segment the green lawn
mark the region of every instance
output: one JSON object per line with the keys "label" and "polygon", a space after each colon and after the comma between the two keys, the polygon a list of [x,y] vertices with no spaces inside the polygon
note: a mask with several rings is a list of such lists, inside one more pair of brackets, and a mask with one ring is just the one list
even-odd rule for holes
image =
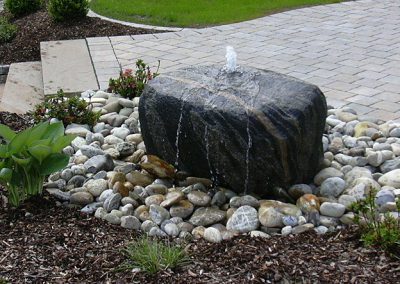
{"label": "green lawn", "polygon": [[148,24],[160,26],[185,27],[200,27],[237,22],[257,18],[275,12],[297,7],[341,2],[339,0],[91,0],[91,9],[101,15],[116,19],[132,22]]}

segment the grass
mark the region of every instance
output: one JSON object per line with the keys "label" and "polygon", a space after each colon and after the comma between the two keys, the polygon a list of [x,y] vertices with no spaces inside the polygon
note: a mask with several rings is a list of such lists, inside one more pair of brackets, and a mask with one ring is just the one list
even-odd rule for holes
{"label": "grass", "polygon": [[140,270],[152,275],[162,270],[171,269],[184,265],[190,261],[184,250],[181,246],[175,245],[158,240],[149,238],[145,236],[141,236],[136,240],[125,247],[124,252],[128,260],[121,265],[117,270],[131,270],[138,267]]}
{"label": "grass", "polygon": [[91,9],[99,14],[112,18],[130,22],[148,24],[160,26],[181,27],[200,27],[238,22],[256,18],[275,12],[297,7],[334,3],[341,2],[341,0],[196,0],[96,0],[91,0]]}

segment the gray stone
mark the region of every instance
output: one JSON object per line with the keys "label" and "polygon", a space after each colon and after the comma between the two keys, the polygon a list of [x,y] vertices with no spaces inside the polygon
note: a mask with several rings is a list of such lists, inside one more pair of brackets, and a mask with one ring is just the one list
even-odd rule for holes
{"label": "gray stone", "polygon": [[225,204],[227,200],[225,193],[222,191],[217,191],[212,198],[211,203],[211,205],[214,205],[219,207]]}
{"label": "gray stone", "polygon": [[397,157],[397,158],[389,160],[387,160],[382,164],[380,166],[381,172],[384,174],[391,171],[396,169],[400,169],[400,157]]}
{"label": "gray stone", "polygon": [[239,208],[239,207],[247,205],[256,208],[258,208],[260,205],[259,201],[254,197],[250,195],[246,195],[242,196],[236,196],[231,198],[229,203],[231,208]]}
{"label": "gray stone", "polygon": [[343,176],[344,176],[342,172],[332,167],[327,168],[323,169],[314,177],[314,182],[316,185],[320,185],[327,179],[332,177],[336,177],[343,178]]}
{"label": "gray stone", "polygon": [[396,188],[400,188],[400,169],[396,169],[394,170],[393,170],[384,174],[384,175],[380,177],[378,181],[379,183],[380,184],[384,186],[390,186]]}
{"label": "gray stone", "polygon": [[91,203],[87,205],[83,208],[81,210],[82,213],[91,214],[93,214],[97,209],[103,205],[103,202],[93,202],[95,203]]}
{"label": "gray stone", "polygon": [[339,203],[328,202],[324,202],[320,207],[320,212],[321,214],[326,216],[339,218],[345,213],[346,207],[343,205]]}
{"label": "gray stone", "polygon": [[86,179],[85,177],[80,175],[75,175],[77,176],[73,176],[68,182],[67,185],[68,189],[70,187],[74,188],[81,187],[84,183]]}
{"label": "gray stone", "polygon": [[397,128],[392,129],[389,134],[391,137],[400,137],[400,128],[396,127]]}
{"label": "gray stone", "polygon": [[191,191],[187,196],[188,200],[193,204],[197,206],[205,206],[209,204],[211,200],[211,197],[205,193],[200,191]]}
{"label": "gray stone", "polygon": [[152,237],[167,237],[167,234],[159,228],[157,227],[152,227],[149,232],[148,235]]}
{"label": "gray stone", "polygon": [[180,231],[177,225],[173,223],[169,223],[164,226],[164,230],[167,234],[168,235],[173,237],[177,237],[179,235]]}
{"label": "gray stone", "polygon": [[[222,71],[220,66],[211,67],[197,66],[159,76],[150,82],[140,100],[139,109],[141,130],[148,153],[157,155],[173,165],[176,159],[176,137],[179,121],[181,121],[179,145],[179,167],[199,177],[210,177],[210,173],[237,192],[265,191],[271,187],[265,185],[275,184],[284,187],[296,183],[304,183],[313,177],[318,168],[322,155],[322,134],[325,126],[326,102],[322,93],[316,86],[308,84],[290,77],[269,71],[251,69],[229,74]],[[248,128],[253,146],[248,150]],[[248,152],[250,163],[245,163]],[[212,107],[208,102],[211,97],[213,102]],[[222,88],[227,91],[219,92]]]}
{"label": "gray stone", "polygon": [[99,207],[95,212],[95,215],[94,215],[96,218],[103,219],[104,217],[107,213],[107,212],[103,207]]}
{"label": "gray stone", "polygon": [[292,227],[292,232],[290,233],[295,234],[299,234],[310,230],[314,228],[314,225],[312,224],[307,223],[307,224],[300,225],[293,228]]}
{"label": "gray stone", "polygon": [[149,213],[151,218],[155,223],[159,225],[160,224],[165,220],[170,218],[170,216],[169,211],[159,205],[153,204],[151,205],[150,206]]}
{"label": "gray stone", "polygon": [[144,221],[141,225],[141,230],[144,232],[148,233],[151,229],[151,228],[155,227],[159,227],[154,222],[150,220],[148,220]]}
{"label": "gray stone", "polygon": [[129,129],[122,127],[117,127],[119,128],[115,128],[111,130],[111,133],[116,137],[121,138],[119,139],[125,140],[125,139],[130,133]]}
{"label": "gray stone", "polygon": [[118,209],[120,204],[120,202],[122,198],[121,194],[117,193],[114,193],[107,197],[107,198],[104,202],[104,206],[103,206],[106,211],[109,212],[115,209]]}
{"label": "gray stone", "polygon": [[133,230],[139,230],[141,226],[141,224],[139,220],[136,217],[132,216],[125,216],[121,217],[121,225],[124,229],[125,228]]}
{"label": "gray stone", "polygon": [[272,207],[265,207],[261,206],[259,210],[259,220],[262,225],[266,227],[283,227],[284,225],[282,221],[282,219],[284,215],[274,208]]}
{"label": "gray stone", "polygon": [[85,138],[87,133],[90,132],[89,127],[88,125],[71,124],[66,127],[65,134],[69,134],[76,135],[82,138],[85,142],[85,144],[86,144]]}
{"label": "gray stone", "polygon": [[86,205],[93,202],[94,198],[93,197],[90,193],[86,192],[79,192],[72,194],[70,197],[70,202],[73,204],[82,205]]}
{"label": "gray stone", "polygon": [[193,212],[194,208],[194,205],[190,202],[187,200],[181,200],[176,204],[170,207],[170,215],[173,217],[177,217],[186,218],[190,216]]}
{"label": "gray stone", "polygon": [[204,234],[203,236],[206,241],[214,243],[219,243],[222,241],[222,237],[220,231],[215,228],[211,227],[204,229]]}
{"label": "gray stone", "polygon": [[110,213],[104,215],[103,219],[112,224],[117,225],[121,224],[121,217],[118,216],[118,215]]}
{"label": "gray stone", "polygon": [[395,196],[392,190],[387,189],[383,189],[379,191],[378,191],[376,195],[375,200],[376,205],[381,206],[385,205],[387,203],[391,202],[395,202]]}
{"label": "gray stone", "polygon": [[68,182],[73,176],[73,173],[71,169],[66,169],[62,171],[61,174],[61,178]]}
{"label": "gray stone", "polygon": [[221,222],[221,221],[225,219],[226,215],[226,212],[215,208],[207,207],[200,207],[194,212],[189,221],[189,222],[195,226],[206,226]]}
{"label": "gray stone", "polygon": [[282,222],[285,226],[289,226],[293,227],[297,225],[298,225],[298,218],[295,216],[283,216],[282,218]]}
{"label": "gray stone", "polygon": [[113,190],[111,189],[106,189],[108,190],[104,190],[100,195],[98,199],[100,201],[104,202],[107,198],[113,194]]}
{"label": "gray stone", "polygon": [[324,197],[338,197],[344,190],[346,186],[346,182],[341,178],[337,177],[333,177],[326,179],[321,185],[320,191],[320,195]]}
{"label": "gray stone", "polygon": [[100,179],[96,179],[98,180],[90,180],[83,185],[83,187],[87,189],[87,191],[91,193],[94,197],[96,197],[100,196],[103,191],[107,189],[108,185],[108,183],[106,180]]}
{"label": "gray stone", "polygon": [[349,210],[351,207],[353,203],[357,202],[357,200],[354,196],[350,195],[349,195],[344,194],[339,197],[338,202],[343,205]]}
{"label": "gray stone", "polygon": [[86,145],[84,145],[80,147],[80,149],[83,155],[88,156],[86,157],[90,158],[97,155],[104,155],[104,151],[98,148],[92,146]]}
{"label": "gray stone", "polygon": [[282,236],[286,236],[291,234],[292,232],[292,227],[290,226],[286,226],[282,228],[281,233]]}
{"label": "gray stone", "polygon": [[116,145],[116,149],[120,154],[121,157],[125,157],[130,155],[134,153],[135,151],[135,144],[127,142],[121,142]]}
{"label": "gray stone", "polygon": [[312,193],[312,189],[309,185],[305,184],[296,184],[294,185],[293,185],[289,188],[288,192],[291,197],[297,200],[300,197],[305,194],[310,194]]}
{"label": "gray stone", "polygon": [[323,226],[318,226],[318,227],[313,230],[315,230],[317,234],[324,234],[328,232],[329,230],[327,227]]}
{"label": "gray stone", "polygon": [[322,215],[320,215],[320,224],[329,228],[330,227],[336,227],[339,223],[339,219],[335,217],[326,216]]}
{"label": "gray stone", "polygon": [[108,171],[113,170],[114,166],[114,162],[111,156],[109,155],[98,155],[91,158],[84,163],[85,169],[86,167],[87,172],[92,173],[96,173],[103,170]]}
{"label": "gray stone", "polygon": [[69,201],[70,199],[70,193],[68,192],[61,191],[60,189],[56,188],[46,188],[46,191],[50,194],[56,198],[61,201]]}
{"label": "gray stone", "polygon": [[71,145],[74,149],[76,151],[78,151],[82,146],[86,145],[86,140],[84,138],[77,136],[79,137],[74,138],[74,140],[72,140]]}
{"label": "gray stone", "polygon": [[236,231],[240,233],[244,233],[252,231],[258,228],[259,224],[258,215],[257,211],[254,207],[247,205],[245,205],[238,208],[229,219],[227,223],[227,229],[230,230]]}

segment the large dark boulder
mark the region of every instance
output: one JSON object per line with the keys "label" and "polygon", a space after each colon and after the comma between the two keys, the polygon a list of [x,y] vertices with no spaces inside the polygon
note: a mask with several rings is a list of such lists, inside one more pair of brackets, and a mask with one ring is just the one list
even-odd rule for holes
{"label": "large dark boulder", "polygon": [[[274,185],[286,187],[294,183],[306,183],[312,180],[320,164],[323,152],[321,143],[327,110],[325,97],[318,87],[288,76],[265,70],[243,68],[240,72],[228,73],[215,66],[203,66],[183,69],[162,75],[151,81],[141,98],[139,106],[139,116],[142,134],[148,153],[156,155],[174,165],[179,155],[177,167],[199,177],[211,177],[220,184],[228,186],[238,192],[254,192],[272,194],[271,190]],[[177,146],[180,152],[177,156]]]}

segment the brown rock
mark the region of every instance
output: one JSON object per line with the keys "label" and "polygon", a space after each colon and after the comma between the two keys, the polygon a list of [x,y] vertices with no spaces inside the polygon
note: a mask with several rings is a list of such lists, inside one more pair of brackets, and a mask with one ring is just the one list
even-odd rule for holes
{"label": "brown rock", "polygon": [[163,160],[162,160],[156,156],[152,155],[146,155],[142,157],[141,162],[141,167],[153,175],[159,178],[173,178],[175,174],[175,170],[173,166]]}

